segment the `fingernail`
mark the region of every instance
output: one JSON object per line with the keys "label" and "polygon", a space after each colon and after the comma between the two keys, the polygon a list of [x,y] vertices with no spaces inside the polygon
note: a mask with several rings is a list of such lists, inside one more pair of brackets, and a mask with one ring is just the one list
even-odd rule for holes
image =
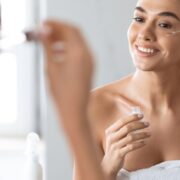
{"label": "fingernail", "polygon": [[149,122],[143,121],[145,122],[143,122],[145,126],[149,126],[150,125]]}
{"label": "fingernail", "polygon": [[135,107],[131,107],[131,112],[133,115],[137,115],[138,118],[142,118],[143,116],[143,114],[139,106],[133,106]]}
{"label": "fingernail", "polygon": [[65,50],[65,47],[64,42],[60,41],[56,41],[58,42],[54,42],[51,47],[51,49],[55,52],[61,52]]}

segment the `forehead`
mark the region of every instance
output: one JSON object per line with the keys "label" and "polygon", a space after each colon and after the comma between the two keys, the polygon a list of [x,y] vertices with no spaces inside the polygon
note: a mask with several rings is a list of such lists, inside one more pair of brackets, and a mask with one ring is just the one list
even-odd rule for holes
{"label": "forehead", "polygon": [[149,13],[155,14],[158,13],[165,11],[169,11],[172,12],[176,14],[180,17],[180,0],[138,0],[137,5],[135,6],[139,6],[146,10]]}

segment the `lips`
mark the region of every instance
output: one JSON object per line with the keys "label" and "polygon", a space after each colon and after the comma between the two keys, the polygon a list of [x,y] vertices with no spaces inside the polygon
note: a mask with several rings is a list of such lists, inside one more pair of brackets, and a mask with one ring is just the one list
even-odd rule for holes
{"label": "lips", "polygon": [[154,46],[140,45],[135,45],[136,54],[139,56],[146,57],[151,57],[157,54],[159,51],[158,49],[153,47]]}

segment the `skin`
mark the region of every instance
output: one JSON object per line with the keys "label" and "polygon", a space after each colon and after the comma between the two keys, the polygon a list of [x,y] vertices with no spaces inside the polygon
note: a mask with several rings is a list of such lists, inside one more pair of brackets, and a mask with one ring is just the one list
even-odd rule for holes
{"label": "skin", "polygon": [[[100,152],[101,164],[106,177],[113,180],[115,179],[119,170],[123,168],[129,171],[134,171],[138,169],[147,168],[163,161],[180,159],[180,145],[179,141],[180,133],[180,114],[179,110],[180,102],[180,86],[178,86],[180,77],[180,49],[175,47],[180,47],[180,33],[172,35],[171,33],[180,29],[180,4],[179,0],[139,0],[133,15],[136,19],[133,20],[128,30],[128,37],[129,47],[133,62],[136,68],[134,73],[120,80],[96,89],[92,92],[88,111],[91,124],[98,151]],[[132,106],[139,106],[143,112],[144,116],[140,118],[130,115]],[[140,52],[136,46],[140,47],[153,49],[152,54]],[[75,171],[74,180],[83,180],[78,176],[79,171],[75,161]],[[148,122],[150,126],[143,124],[143,122]],[[163,13],[168,11],[172,14]],[[176,19],[172,13],[176,15]]]}

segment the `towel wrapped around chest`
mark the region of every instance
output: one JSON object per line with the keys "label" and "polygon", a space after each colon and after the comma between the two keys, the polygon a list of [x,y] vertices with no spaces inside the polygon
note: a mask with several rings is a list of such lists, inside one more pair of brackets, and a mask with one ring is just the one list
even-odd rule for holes
{"label": "towel wrapped around chest", "polygon": [[128,172],[127,170],[123,169],[120,170],[117,176],[116,180],[180,180],[180,160],[169,160],[171,161],[166,161],[155,165],[148,168],[136,170],[137,171]]}

